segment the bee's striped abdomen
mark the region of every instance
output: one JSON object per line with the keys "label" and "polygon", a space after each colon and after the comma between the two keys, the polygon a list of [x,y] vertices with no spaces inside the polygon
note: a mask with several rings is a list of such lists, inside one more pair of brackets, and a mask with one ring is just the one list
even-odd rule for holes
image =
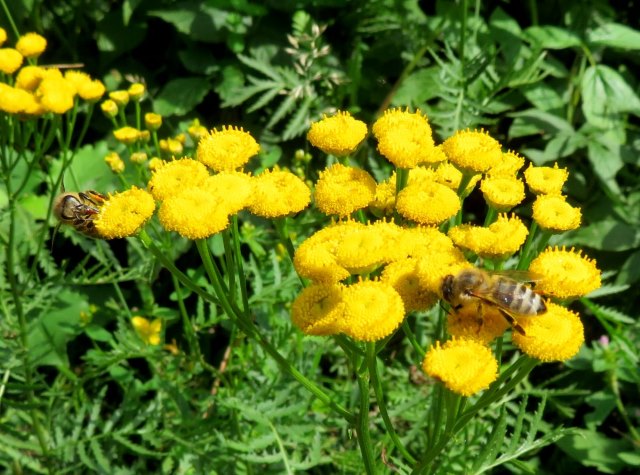
{"label": "bee's striped abdomen", "polygon": [[546,306],[540,295],[534,292],[530,287],[510,279],[500,278],[494,290],[494,296],[499,301],[507,308],[516,314],[527,316],[531,316],[540,314],[546,312]]}

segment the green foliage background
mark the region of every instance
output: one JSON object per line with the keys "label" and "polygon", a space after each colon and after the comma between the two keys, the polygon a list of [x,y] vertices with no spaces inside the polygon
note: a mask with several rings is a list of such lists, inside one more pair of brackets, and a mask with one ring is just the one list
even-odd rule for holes
{"label": "green foliage background", "polygon": [[[638,468],[639,386],[640,179],[638,70],[640,42],[638,7],[631,2],[511,2],[321,1],[76,1],[12,1],[6,3],[21,32],[38,31],[50,41],[44,64],[78,63],[113,89],[144,78],[155,110],[164,116],[163,134],[182,132],[194,117],[210,128],[226,124],[241,125],[258,139],[263,149],[255,168],[294,165],[294,152],[301,148],[315,156],[306,173],[311,180],[324,165],[303,138],[310,122],[335,109],[348,110],[369,124],[388,106],[419,108],[428,114],[438,141],[460,128],[484,127],[499,141],[539,165],[557,163],[571,172],[566,191],[570,202],[583,208],[583,227],[554,239],[553,244],[583,247],[607,276],[604,287],[573,305],[585,322],[587,342],[577,357],[563,365],[541,365],[507,400],[503,412],[487,410],[464,429],[437,466],[438,473],[480,473],[497,470],[515,473],[576,473],[585,467],[605,473],[634,473]],[[92,242],[68,230],[61,233],[49,254],[38,238],[59,164],[54,153],[30,178],[17,212],[18,262],[9,262],[1,250],[0,431],[0,466],[15,473],[362,473],[362,464],[352,428],[281,372],[277,365],[221,315],[221,310],[183,288],[175,289],[169,275],[137,241]],[[341,394],[345,405],[356,403],[347,361],[332,340],[305,337],[290,324],[288,309],[300,286],[290,262],[277,253],[277,233],[266,222],[246,219],[244,231],[248,277],[256,321],[273,343],[302,373]],[[430,382],[408,369],[420,364],[407,344],[390,342],[382,372],[388,403],[398,433],[408,448],[420,452],[431,421],[425,418]],[[120,185],[101,159],[114,148],[109,121],[95,115],[86,142],[75,156],[69,176],[74,189],[116,190]],[[166,320],[165,340],[191,350],[176,355],[140,344],[128,321],[137,314]],[[25,347],[21,344],[7,274],[7,265],[28,285],[19,296],[30,324]],[[176,239],[170,244],[176,264],[206,289],[207,284],[190,243]],[[300,241],[319,227],[320,216],[307,215],[292,226]],[[356,159],[380,178],[387,170],[367,148]],[[191,339],[181,326],[179,308],[184,305],[198,329]],[[430,315],[413,315],[412,324],[425,335],[432,334]],[[43,455],[30,414],[36,412],[49,452]],[[0,236],[6,244],[8,213],[0,212]],[[20,353],[28,350],[34,373],[27,376]],[[17,169],[6,180],[22,181],[28,171]],[[575,428],[556,437],[554,427]],[[390,442],[379,426],[380,444]],[[6,206],[7,196],[2,190],[0,204]]]}

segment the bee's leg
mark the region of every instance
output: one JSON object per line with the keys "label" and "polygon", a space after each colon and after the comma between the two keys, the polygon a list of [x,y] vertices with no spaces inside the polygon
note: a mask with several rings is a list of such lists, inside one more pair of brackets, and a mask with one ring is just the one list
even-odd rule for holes
{"label": "bee's leg", "polygon": [[479,334],[484,324],[484,306],[483,306],[481,301],[478,301],[477,312],[477,317],[476,319],[478,327],[476,333]]}
{"label": "bee's leg", "polygon": [[499,311],[502,315],[517,332],[526,337],[526,333],[524,329],[517,322],[515,318],[503,309],[498,307]]}

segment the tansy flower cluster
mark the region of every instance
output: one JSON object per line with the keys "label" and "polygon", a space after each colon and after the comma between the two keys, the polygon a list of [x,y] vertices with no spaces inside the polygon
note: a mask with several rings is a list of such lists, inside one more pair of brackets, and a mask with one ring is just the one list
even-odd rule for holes
{"label": "tansy flower cluster", "polygon": [[[293,262],[298,273],[311,282],[292,303],[292,322],[308,335],[345,335],[360,341],[374,341],[387,337],[399,327],[407,312],[427,310],[443,297],[443,282],[481,263],[480,258],[497,266],[514,256],[527,263],[533,258],[528,275],[536,275],[536,291],[545,295],[544,311],[532,316],[510,315],[510,306],[470,296],[471,303],[448,311],[447,330],[454,339],[431,346],[423,362],[423,370],[455,392],[469,396],[489,386],[498,376],[498,365],[489,345],[514,324],[513,342],[523,352],[542,361],[563,361],[575,355],[583,342],[583,329],[579,316],[549,299],[575,298],[600,287],[600,274],[594,262],[574,250],[548,249],[535,258],[531,244],[534,232],[560,232],[580,226],[580,211],[567,204],[560,191],[568,175],[564,169],[531,166],[519,177],[526,160],[515,152],[502,150],[502,145],[483,130],[462,130],[437,145],[425,114],[393,108],[371,126],[378,152],[396,168],[389,178],[378,182],[366,171],[350,165],[348,159],[365,138],[364,124],[347,113],[338,112],[313,124],[307,138],[317,149],[343,159],[320,172],[314,191],[315,206],[322,212],[339,220],[311,235],[297,248]],[[461,222],[463,201],[478,184],[488,210],[484,225]],[[535,196],[531,228],[516,214],[518,207],[527,202],[525,184]],[[527,289],[515,279],[514,289]]]}
{"label": "tansy flower cluster", "polygon": [[[105,86],[98,80],[92,79],[88,74],[77,70],[69,70],[63,71],[58,68],[37,66],[37,60],[46,50],[47,42],[45,38],[35,33],[28,33],[18,38],[14,48],[8,47],[0,48],[0,72],[4,73],[3,77],[6,82],[0,82],[0,112],[28,118],[41,116],[48,113],[63,114],[75,107],[78,98],[93,104],[105,94]],[[29,59],[30,64],[25,65],[25,58]],[[6,32],[2,31],[2,36],[6,37]]]}

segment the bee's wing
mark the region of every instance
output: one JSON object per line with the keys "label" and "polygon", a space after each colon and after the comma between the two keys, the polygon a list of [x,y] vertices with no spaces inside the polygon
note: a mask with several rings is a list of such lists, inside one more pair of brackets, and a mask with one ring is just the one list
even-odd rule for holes
{"label": "bee's wing", "polygon": [[534,283],[540,281],[544,277],[539,274],[531,272],[527,270],[505,269],[507,270],[500,270],[494,271],[486,270],[487,273],[493,276],[499,276],[514,280],[515,281],[523,283],[527,283],[529,282]]}

